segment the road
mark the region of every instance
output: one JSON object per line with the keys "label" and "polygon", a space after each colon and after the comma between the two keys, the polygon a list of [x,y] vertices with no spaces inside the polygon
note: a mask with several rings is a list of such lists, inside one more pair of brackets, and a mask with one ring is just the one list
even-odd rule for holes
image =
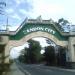
{"label": "road", "polygon": [[41,64],[35,65],[37,64],[27,64],[19,63],[19,66],[23,73],[25,73],[25,75],[75,75],[75,72],[65,70],[54,68],[47,66],[45,66]]}

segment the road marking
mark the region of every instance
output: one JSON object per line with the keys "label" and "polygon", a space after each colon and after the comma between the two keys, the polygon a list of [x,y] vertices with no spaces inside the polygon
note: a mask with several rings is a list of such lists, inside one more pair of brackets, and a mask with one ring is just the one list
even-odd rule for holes
{"label": "road marking", "polygon": [[24,70],[27,75],[32,75],[26,70]]}
{"label": "road marking", "polygon": [[[26,70],[24,70],[24,72],[28,75],[32,75]],[[23,72],[23,69],[20,65],[17,65],[22,72]]]}

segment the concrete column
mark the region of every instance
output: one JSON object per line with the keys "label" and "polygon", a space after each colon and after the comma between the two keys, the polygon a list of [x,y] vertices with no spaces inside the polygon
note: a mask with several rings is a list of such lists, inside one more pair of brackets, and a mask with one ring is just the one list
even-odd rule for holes
{"label": "concrete column", "polygon": [[75,55],[74,52],[75,54],[74,50],[75,38],[75,37],[69,37],[68,46],[68,52],[69,58],[69,62],[75,62]]}
{"label": "concrete column", "polygon": [[12,46],[8,44],[7,44],[5,48],[5,58],[4,62],[5,64],[9,64],[9,59],[10,53],[10,49],[14,47]]}
{"label": "concrete column", "polygon": [[5,63],[8,64],[11,62],[9,61],[10,59],[10,50],[15,47],[22,45],[22,42],[14,40],[11,41],[11,39],[5,47],[5,55],[6,59],[5,57]]}
{"label": "concrete column", "polygon": [[4,62],[4,52],[5,48],[4,50],[5,45],[0,45],[0,64],[3,64]]}
{"label": "concrete column", "polygon": [[68,61],[71,68],[75,68],[75,54],[74,49],[75,41],[75,37],[69,37],[68,44],[68,52],[69,60]]}

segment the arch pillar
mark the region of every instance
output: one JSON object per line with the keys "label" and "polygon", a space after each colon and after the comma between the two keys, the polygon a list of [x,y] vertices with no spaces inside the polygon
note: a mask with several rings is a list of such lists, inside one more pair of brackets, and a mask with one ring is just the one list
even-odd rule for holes
{"label": "arch pillar", "polygon": [[67,56],[67,65],[71,67],[71,68],[75,68],[75,37],[69,37],[68,43],[68,47]]}
{"label": "arch pillar", "polygon": [[69,37],[68,45],[69,55],[69,62],[75,62],[75,37]]}

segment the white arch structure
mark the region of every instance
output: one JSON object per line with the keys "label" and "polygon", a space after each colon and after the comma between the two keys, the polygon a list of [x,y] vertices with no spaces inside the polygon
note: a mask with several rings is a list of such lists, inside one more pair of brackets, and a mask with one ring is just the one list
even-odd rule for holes
{"label": "white arch structure", "polygon": [[[45,37],[50,39],[56,43],[57,45],[66,46],[67,46],[68,42],[67,44],[67,41],[62,41],[58,40],[55,36],[46,32],[36,31],[38,32],[34,32],[27,35],[22,38],[23,39],[17,40],[9,40],[9,41],[5,48],[5,56],[8,56],[10,51],[13,47],[17,47],[22,45],[30,39],[36,37]],[[5,63],[9,63],[9,58],[10,57],[6,58]]]}

